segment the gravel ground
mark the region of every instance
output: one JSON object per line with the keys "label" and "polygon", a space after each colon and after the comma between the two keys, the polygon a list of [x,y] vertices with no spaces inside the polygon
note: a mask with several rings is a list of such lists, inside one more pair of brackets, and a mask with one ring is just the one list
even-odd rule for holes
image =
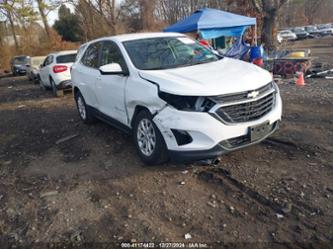
{"label": "gravel ground", "polygon": [[[44,92],[23,77],[7,77],[0,80],[0,248],[9,248],[14,244],[30,245],[26,248],[51,246],[62,248],[68,245],[89,248],[116,248],[123,242],[152,242],[154,246],[188,246],[193,242],[202,243],[200,248],[273,248],[333,248],[333,128],[333,113],[332,109],[333,81],[322,79],[308,79],[305,87],[297,88],[291,80],[280,81],[280,88],[284,103],[283,121],[280,130],[271,138],[257,145],[222,156],[218,165],[206,166],[199,163],[188,165],[177,165],[167,164],[156,167],[148,167],[142,164],[135,152],[131,137],[101,122],[86,127],[79,119],[72,96],[67,94],[64,98],[53,98],[50,92]],[[333,38],[296,43],[296,46],[312,47],[316,60],[333,65]],[[180,244],[159,244],[159,242],[179,242]],[[63,142],[59,139],[74,136],[69,140]]]}

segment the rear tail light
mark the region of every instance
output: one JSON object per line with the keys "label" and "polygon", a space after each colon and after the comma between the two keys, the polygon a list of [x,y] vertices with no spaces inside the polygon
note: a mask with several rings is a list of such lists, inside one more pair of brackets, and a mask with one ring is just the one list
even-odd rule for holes
{"label": "rear tail light", "polygon": [[58,73],[66,71],[68,68],[67,66],[63,65],[57,65],[53,67],[53,71],[54,73]]}

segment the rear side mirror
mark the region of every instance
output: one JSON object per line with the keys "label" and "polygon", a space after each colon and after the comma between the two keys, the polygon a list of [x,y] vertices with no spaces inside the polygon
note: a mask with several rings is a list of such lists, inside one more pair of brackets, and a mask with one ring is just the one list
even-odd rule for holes
{"label": "rear side mirror", "polygon": [[99,72],[100,71],[102,75],[127,75],[122,69],[120,65],[121,64],[116,63],[112,63],[110,64],[104,65],[99,68]]}

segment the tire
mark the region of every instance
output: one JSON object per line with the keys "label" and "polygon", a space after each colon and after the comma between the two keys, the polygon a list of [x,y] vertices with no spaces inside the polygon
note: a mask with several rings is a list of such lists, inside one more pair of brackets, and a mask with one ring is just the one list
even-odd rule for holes
{"label": "tire", "polygon": [[163,137],[161,133],[158,128],[153,121],[152,116],[148,110],[144,110],[136,115],[133,130],[133,137],[138,154],[144,163],[150,165],[156,165],[161,164],[167,161],[168,157],[167,148]]}
{"label": "tire", "polygon": [[75,95],[75,100],[77,107],[78,112],[81,119],[85,124],[90,124],[94,122],[95,120],[93,113],[91,111],[86,104],[86,103],[81,93],[78,91]]}
{"label": "tire", "polygon": [[50,79],[50,83],[52,92],[55,97],[57,97],[57,89],[54,81],[51,77]]}
{"label": "tire", "polygon": [[39,75],[37,76],[37,80],[39,84],[40,88],[42,91],[46,91],[47,89],[45,85],[43,83]]}

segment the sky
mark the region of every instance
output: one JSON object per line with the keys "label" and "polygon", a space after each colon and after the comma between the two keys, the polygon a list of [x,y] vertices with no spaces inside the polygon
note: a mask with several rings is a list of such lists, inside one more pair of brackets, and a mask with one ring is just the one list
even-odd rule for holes
{"label": "sky", "polygon": [[[57,9],[49,13],[48,18],[48,22],[51,27],[58,18],[58,10],[60,6]],[[69,8],[70,8],[72,12],[74,12],[74,8],[73,5],[66,3],[65,5]],[[116,0],[117,4],[121,3],[124,0]],[[0,0],[1,3],[2,0]]]}

